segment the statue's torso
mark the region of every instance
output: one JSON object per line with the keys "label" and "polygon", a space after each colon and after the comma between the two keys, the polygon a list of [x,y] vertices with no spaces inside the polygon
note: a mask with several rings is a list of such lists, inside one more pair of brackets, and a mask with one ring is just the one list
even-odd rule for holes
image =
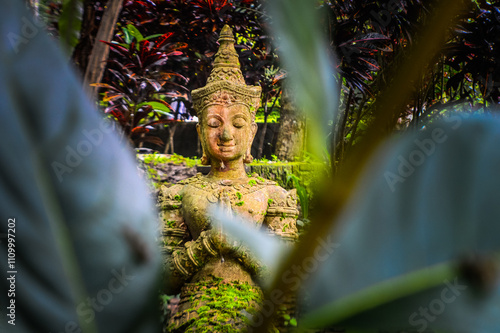
{"label": "statue's torso", "polygon": [[[257,228],[262,228],[266,215],[272,188],[276,187],[275,183],[264,179],[250,178],[238,181],[226,180],[213,180],[200,175],[185,181],[180,191],[182,198],[182,214],[193,239],[197,239],[202,231],[211,229],[213,225],[210,217],[213,213],[212,209],[217,205],[230,214],[238,215],[246,222]],[[214,276],[229,281],[236,281],[253,283],[251,275],[238,261],[237,256],[222,253],[205,264],[195,275],[191,281],[195,282],[205,280],[207,276]]]}
{"label": "statue's torso", "polygon": [[[271,181],[255,176],[237,180],[212,179],[199,174],[169,188],[161,187],[159,202],[163,224],[164,248],[168,254],[167,265],[177,277],[181,298],[178,311],[170,320],[170,329],[174,332],[183,332],[201,318],[218,318],[225,310],[220,309],[226,307],[237,314],[231,320],[231,325],[235,328],[245,328],[245,310],[257,311],[257,305],[262,295],[260,289],[255,283],[255,278],[262,273],[260,264],[249,252],[225,239],[221,242],[225,245],[218,248],[208,241],[207,232],[212,232],[211,237],[216,229],[212,222],[213,208],[218,205],[229,214],[237,215],[256,228],[265,230],[269,234],[276,235],[286,240],[295,240],[297,235],[296,222],[297,212],[297,201],[295,191],[287,191]],[[242,305],[226,304],[217,304],[219,297],[212,293],[220,289],[246,290],[245,299],[252,300]],[[199,314],[201,308],[210,310],[205,314]]]}
{"label": "statue's torso", "polygon": [[270,193],[273,187],[277,187],[274,182],[268,181],[263,179],[249,178],[245,180],[234,181],[230,180],[212,180],[202,176],[196,176],[186,181],[180,192],[182,197],[182,213],[193,238],[196,239],[203,230],[207,230],[212,227],[210,219],[211,209],[218,205],[225,209],[231,214],[237,215],[257,227],[261,227],[264,221],[269,203]]}
{"label": "statue's torso", "polygon": [[[202,232],[214,228],[212,220],[213,210],[217,205],[229,214],[237,215],[257,229],[261,229],[272,235],[279,235],[288,240],[294,240],[296,236],[296,228],[297,204],[295,191],[287,191],[279,186],[274,182],[255,176],[237,180],[229,180],[213,179],[199,174],[168,188],[162,188],[161,192],[163,203],[162,211],[164,212],[164,231],[171,234],[173,230],[184,230],[184,242],[188,240],[196,241]],[[209,258],[190,280],[190,282],[196,282],[202,280],[207,276],[216,276],[230,281],[239,280],[252,283],[254,271],[250,270],[242,264],[239,257],[230,253],[221,253]],[[176,220],[175,226],[169,222]]]}

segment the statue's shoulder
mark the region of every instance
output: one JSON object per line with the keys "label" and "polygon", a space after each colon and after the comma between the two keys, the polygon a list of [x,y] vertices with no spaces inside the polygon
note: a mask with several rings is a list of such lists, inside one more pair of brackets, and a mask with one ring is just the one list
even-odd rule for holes
{"label": "statue's shoulder", "polygon": [[212,183],[207,180],[205,176],[201,173],[198,173],[194,176],[186,179],[178,183],[179,184],[185,186],[185,190],[190,191],[194,188],[205,191],[211,191],[213,188]]}
{"label": "statue's shoulder", "polygon": [[236,189],[243,192],[248,193],[250,193],[260,191],[267,191],[268,188],[271,187],[277,186],[277,183],[273,181],[260,177],[258,174],[254,173],[255,174],[250,175],[246,183],[241,183],[235,186]]}
{"label": "statue's shoulder", "polygon": [[253,186],[259,187],[259,189],[264,188],[269,195],[275,197],[279,197],[284,195],[286,196],[287,191],[283,188],[275,181],[269,180],[259,176],[257,173],[252,173],[249,177],[248,185]]}
{"label": "statue's shoulder", "polygon": [[289,199],[296,199],[297,197],[296,189],[288,190],[287,190],[280,186],[276,184],[272,186],[268,186],[267,190],[271,199],[276,199],[276,201],[281,201]]}
{"label": "statue's shoulder", "polygon": [[159,190],[158,196],[161,197],[169,197],[173,195],[175,196],[176,195],[181,194],[182,190],[184,186],[182,184],[178,183],[177,184],[167,185],[162,185]]}
{"label": "statue's shoulder", "polygon": [[278,183],[274,181],[273,181],[260,177],[257,173],[252,173],[254,174],[249,175],[249,185],[253,185],[268,186],[280,186],[276,184]]}
{"label": "statue's shoulder", "polygon": [[290,207],[297,208],[297,196],[296,189],[287,190],[280,186],[277,182],[266,179],[261,177],[256,174],[252,174],[249,179],[249,184],[254,185],[259,189],[263,189],[267,192],[268,198],[269,206],[282,207]]}
{"label": "statue's shoulder", "polygon": [[188,184],[192,184],[199,183],[204,181],[204,177],[201,173],[197,173],[195,176],[185,179],[179,182],[178,183],[178,184],[183,186]]}
{"label": "statue's shoulder", "polygon": [[298,215],[298,202],[296,189],[287,190],[282,187],[278,185],[268,186],[267,190],[269,198],[268,201],[268,213],[272,213],[274,211],[277,213],[286,213],[292,215]]}
{"label": "statue's shoulder", "polygon": [[175,209],[180,207],[182,203],[183,189],[184,185],[178,183],[170,186],[164,185],[161,186],[158,195],[157,203],[158,207],[165,209]]}

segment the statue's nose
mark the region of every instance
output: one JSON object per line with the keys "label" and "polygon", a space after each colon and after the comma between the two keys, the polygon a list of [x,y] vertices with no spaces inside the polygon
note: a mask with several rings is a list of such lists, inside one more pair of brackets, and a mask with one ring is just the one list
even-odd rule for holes
{"label": "statue's nose", "polygon": [[221,139],[223,141],[229,141],[233,138],[232,137],[230,133],[227,128],[225,128],[222,134]]}

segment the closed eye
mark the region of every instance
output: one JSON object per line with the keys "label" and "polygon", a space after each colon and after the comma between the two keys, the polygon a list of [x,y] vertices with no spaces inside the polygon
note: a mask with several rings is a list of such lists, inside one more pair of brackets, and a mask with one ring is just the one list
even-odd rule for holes
{"label": "closed eye", "polygon": [[221,122],[218,120],[214,118],[213,118],[209,120],[208,120],[207,124],[209,127],[216,128],[220,126],[221,126]]}
{"label": "closed eye", "polygon": [[237,128],[241,128],[245,126],[246,125],[246,121],[242,118],[238,118],[233,121],[233,126]]}

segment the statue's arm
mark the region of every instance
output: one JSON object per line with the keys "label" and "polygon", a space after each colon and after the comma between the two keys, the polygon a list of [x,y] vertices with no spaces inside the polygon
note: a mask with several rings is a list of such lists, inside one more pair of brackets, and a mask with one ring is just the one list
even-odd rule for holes
{"label": "statue's arm", "polygon": [[159,218],[162,230],[162,242],[161,246],[164,259],[164,291],[169,295],[178,294],[182,285],[186,282],[184,277],[176,270],[173,264],[173,253],[183,249],[185,243],[192,239],[181,212],[182,203],[181,186],[175,185],[171,187],[161,186],[158,197]]}
{"label": "statue's arm", "polygon": [[277,186],[273,186],[269,192],[268,206],[264,222],[271,234],[280,236],[284,240],[288,242],[295,242],[298,237],[298,232],[296,224],[299,211],[298,210],[298,202],[295,188],[289,191]]}
{"label": "statue's arm", "polygon": [[[280,237],[280,239],[291,245],[298,237],[296,222],[298,214],[296,190],[288,191],[276,185],[270,185],[267,192],[268,196],[268,206],[264,220],[264,225],[270,235]],[[265,277],[266,273],[266,268],[244,247],[240,247],[238,250],[239,259],[246,268],[253,274],[259,277]]]}
{"label": "statue's arm", "polygon": [[206,262],[208,258],[216,255],[215,247],[208,232],[203,231],[197,239],[193,240],[185,221],[182,212],[182,185],[175,185],[169,188],[163,186],[160,190],[158,201],[160,220],[162,227],[163,242],[162,246],[164,255],[164,292],[170,295],[178,294],[181,288],[202,266]]}
{"label": "statue's arm", "polygon": [[[288,191],[276,185],[269,185],[267,192],[268,205],[263,225],[270,235],[277,236],[283,241],[292,245],[298,237],[298,233],[296,225],[298,215],[296,190]],[[259,279],[267,277],[266,268],[252,253],[249,249],[244,246],[240,245],[234,248],[236,251],[236,256],[246,270]]]}
{"label": "statue's arm", "polygon": [[[296,190],[286,191],[285,189],[275,186],[269,192],[268,207],[264,222],[267,226],[270,234],[276,235],[291,246],[298,238],[298,232],[296,224],[297,218],[299,213],[298,208],[298,203]],[[295,318],[296,304],[296,300],[295,295],[289,293],[284,296],[283,301],[280,305],[279,313],[282,315],[286,314]]]}

